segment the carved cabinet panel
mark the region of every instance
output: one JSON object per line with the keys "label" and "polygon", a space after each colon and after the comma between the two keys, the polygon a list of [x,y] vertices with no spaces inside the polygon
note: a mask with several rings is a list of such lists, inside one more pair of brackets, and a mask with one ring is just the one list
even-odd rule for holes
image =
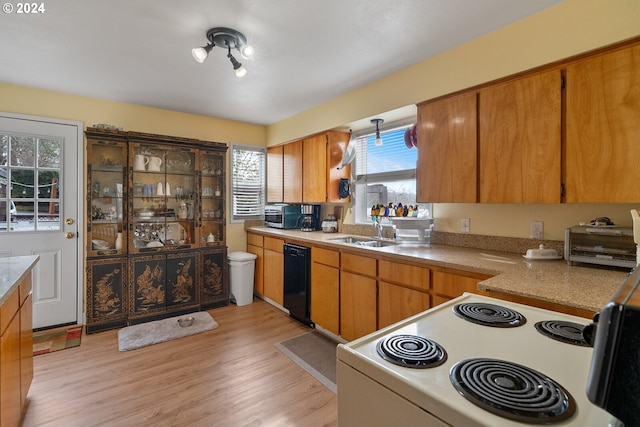
{"label": "carved cabinet panel", "polygon": [[125,257],[115,258],[97,259],[87,260],[86,274],[87,278],[87,324],[86,328],[88,333],[124,326],[127,324],[128,310],[127,297],[127,271],[128,259]]}
{"label": "carved cabinet panel", "polygon": [[227,303],[229,296],[229,288],[227,284],[228,277],[227,268],[227,252],[226,247],[221,247],[216,249],[208,250],[202,252],[202,280],[201,303],[202,307],[207,308],[222,305]]}
{"label": "carved cabinet panel", "polygon": [[130,289],[130,323],[137,323],[155,318],[167,317],[166,313],[174,313],[179,314],[184,311],[193,311],[193,307],[199,307],[199,302],[197,296],[200,283],[199,277],[196,273],[199,269],[199,259],[198,252],[184,252],[180,253],[148,255],[131,257],[129,275],[131,284]]}

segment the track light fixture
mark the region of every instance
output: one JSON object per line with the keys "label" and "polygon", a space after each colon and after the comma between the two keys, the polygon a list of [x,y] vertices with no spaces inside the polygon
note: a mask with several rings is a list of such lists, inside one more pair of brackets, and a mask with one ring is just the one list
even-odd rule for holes
{"label": "track light fixture", "polygon": [[206,46],[198,47],[192,49],[192,54],[195,60],[199,63],[203,63],[208,56],[210,52],[215,46],[225,48],[228,52],[227,56],[231,62],[237,77],[243,77],[247,72],[246,68],[231,54],[231,49],[237,49],[242,57],[246,59],[250,58],[254,52],[253,48],[248,44],[245,36],[240,32],[230,28],[217,27],[208,30],[206,36],[209,42]]}
{"label": "track light fixture", "polygon": [[380,135],[379,124],[383,123],[384,121],[383,119],[377,118],[375,119],[371,119],[371,123],[376,125],[376,137],[374,145],[377,146],[381,146],[383,145],[383,141]]}

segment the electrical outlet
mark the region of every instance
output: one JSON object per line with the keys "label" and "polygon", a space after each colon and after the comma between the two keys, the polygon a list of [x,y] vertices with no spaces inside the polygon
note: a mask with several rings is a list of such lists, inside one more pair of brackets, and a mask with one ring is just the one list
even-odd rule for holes
{"label": "electrical outlet", "polygon": [[536,239],[543,239],[544,233],[544,229],[543,222],[541,221],[532,221],[530,227],[530,232],[531,238]]}
{"label": "electrical outlet", "polygon": [[466,233],[470,232],[470,222],[469,218],[462,218],[461,221],[461,232],[466,232]]}

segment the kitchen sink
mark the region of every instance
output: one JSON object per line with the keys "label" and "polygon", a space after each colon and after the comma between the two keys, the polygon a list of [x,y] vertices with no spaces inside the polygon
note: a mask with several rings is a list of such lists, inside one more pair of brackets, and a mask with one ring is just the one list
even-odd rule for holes
{"label": "kitchen sink", "polygon": [[372,238],[348,237],[342,237],[340,238],[329,239],[332,240],[330,241],[352,244],[365,247],[370,247],[374,248],[378,247],[395,246],[396,244],[395,242],[388,240],[381,240]]}

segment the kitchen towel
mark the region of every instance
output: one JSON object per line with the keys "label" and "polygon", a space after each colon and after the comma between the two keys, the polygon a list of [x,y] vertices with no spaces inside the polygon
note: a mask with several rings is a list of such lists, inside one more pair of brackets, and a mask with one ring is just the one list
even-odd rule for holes
{"label": "kitchen towel", "polygon": [[[186,315],[174,317],[126,327],[118,330],[118,345],[120,351],[127,351],[187,336],[214,329],[218,327],[218,323],[206,312],[199,312]],[[179,325],[177,319],[193,316],[195,320],[191,326],[183,327]]]}

